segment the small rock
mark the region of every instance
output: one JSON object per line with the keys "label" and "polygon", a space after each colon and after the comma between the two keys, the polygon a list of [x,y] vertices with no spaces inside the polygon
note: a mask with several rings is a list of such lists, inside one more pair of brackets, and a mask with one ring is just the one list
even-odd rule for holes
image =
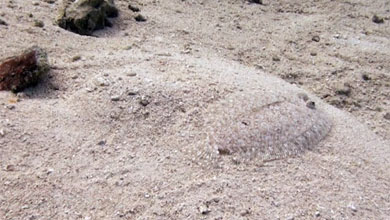
{"label": "small rock", "polygon": [[377,16],[379,15],[375,15],[372,17],[372,21],[375,23],[379,24],[384,23],[384,18],[382,17]]}
{"label": "small rock", "polygon": [[119,13],[118,9],[115,6],[113,0],[80,0],[76,1],[72,0],[64,0],[62,6],[59,11],[59,15],[56,22],[62,28],[73,32],[82,35],[91,35],[93,31],[97,30],[102,29],[107,26],[112,26],[112,25],[108,18],[117,17]]}
{"label": "small rock", "polygon": [[308,101],[306,104],[307,107],[311,109],[316,109],[315,102],[313,101]]}
{"label": "small rock", "polygon": [[0,19],[0,25],[8,26],[6,25],[8,25],[4,20]]}
{"label": "small rock", "polygon": [[139,14],[135,16],[134,19],[138,22],[144,22],[148,20],[143,16],[144,15]]}
{"label": "small rock", "polygon": [[316,216],[314,217],[319,217],[320,216],[320,212],[318,211],[316,211],[314,215]]}
{"label": "small rock", "polygon": [[135,73],[128,73],[127,76],[132,77],[137,76],[137,74]]}
{"label": "small rock", "polygon": [[106,140],[102,140],[98,142],[97,145],[102,146],[104,146],[106,144]]}
{"label": "small rock", "polygon": [[263,2],[262,0],[261,0],[249,0],[250,3],[261,4],[262,6]]}
{"label": "small rock", "polygon": [[340,95],[349,96],[351,93],[351,87],[347,84],[343,84],[345,85],[338,85],[336,88],[336,94]]}
{"label": "small rock", "polygon": [[312,37],[312,41],[319,42],[320,41],[320,37],[317,35],[316,35]]}
{"label": "small rock", "polygon": [[120,96],[118,95],[113,95],[115,96],[111,96],[111,101],[119,101],[120,100]]}
{"label": "small rock", "polygon": [[242,216],[246,216],[250,214],[251,213],[250,209],[246,209],[242,211],[241,211],[240,215]]}
{"label": "small rock", "polygon": [[25,99],[29,97],[25,92],[18,92],[20,93],[16,93],[18,94],[16,95],[18,99]]}
{"label": "small rock", "polygon": [[136,91],[128,91],[128,95],[131,96],[137,95],[139,93]]}
{"label": "small rock", "polygon": [[6,108],[10,110],[14,110],[15,109],[15,105],[7,105]]}
{"label": "small rock", "polygon": [[109,82],[102,77],[97,77],[95,80],[95,84],[99,86],[109,86]]}
{"label": "small rock", "polygon": [[384,115],[384,119],[389,120],[390,120],[390,113],[387,113]]}
{"label": "small rock", "polygon": [[54,169],[52,168],[48,168],[46,174],[48,174],[48,175],[54,172]]}
{"label": "small rock", "polygon": [[36,27],[43,28],[44,26],[44,25],[43,21],[37,20],[34,21],[34,26]]}
{"label": "small rock", "polygon": [[79,55],[75,55],[77,56],[72,57],[72,62],[75,62],[81,60],[81,56]]}
{"label": "small rock", "polygon": [[272,59],[273,61],[278,62],[280,61],[280,58],[276,56],[275,55]]}
{"label": "small rock", "polygon": [[145,107],[150,104],[150,97],[146,96],[142,96],[139,102],[141,105]]}
{"label": "small rock", "polygon": [[199,208],[199,212],[203,215],[206,215],[210,213],[211,211],[207,206],[203,205],[202,204]]}
{"label": "small rock", "polygon": [[49,4],[54,4],[56,0],[45,0],[43,1]]}
{"label": "small rock", "polygon": [[362,79],[366,81],[371,80],[371,76],[370,78],[367,74],[362,74]]}
{"label": "small rock", "polygon": [[141,10],[139,8],[131,4],[128,5],[128,9],[129,9],[134,12],[138,12]]}
{"label": "small rock", "polygon": [[92,92],[97,88],[93,87],[87,87],[86,90],[88,93]]}
{"label": "small rock", "polygon": [[310,55],[313,56],[317,56],[317,53],[315,52],[311,52]]}
{"label": "small rock", "polygon": [[15,171],[16,170],[14,165],[7,165],[5,168],[6,171],[11,172]]}
{"label": "small rock", "polygon": [[348,207],[349,208],[354,212],[357,212],[357,209],[355,205],[353,204],[349,204]]}
{"label": "small rock", "polygon": [[0,129],[0,137],[4,137],[5,135],[5,130],[4,129]]}
{"label": "small rock", "polygon": [[42,76],[50,70],[49,66],[46,52],[42,49],[38,47],[32,47],[24,52],[20,55],[12,57],[7,58],[4,60],[0,61],[0,90],[10,90],[14,92],[18,92],[28,87],[36,84]]}

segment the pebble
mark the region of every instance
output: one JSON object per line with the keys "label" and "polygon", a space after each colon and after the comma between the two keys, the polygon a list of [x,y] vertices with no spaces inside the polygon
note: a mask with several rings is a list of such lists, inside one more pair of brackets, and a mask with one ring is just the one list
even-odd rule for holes
{"label": "pebble", "polygon": [[313,56],[317,56],[317,53],[315,52],[311,52],[310,55]]}
{"label": "pebble", "polygon": [[15,171],[15,166],[13,165],[7,165],[5,169],[6,171],[10,172]]}
{"label": "pebble", "polygon": [[49,174],[53,173],[54,171],[54,169],[52,168],[48,168],[46,173]]}
{"label": "pebble", "polygon": [[141,10],[139,8],[133,5],[129,4],[128,6],[128,10],[129,9],[134,12],[138,12]]}
{"label": "pebble", "polygon": [[371,80],[371,76],[370,78],[367,74],[363,74],[362,77],[362,79],[366,81]]}
{"label": "pebble", "polygon": [[39,20],[35,20],[34,22],[34,26],[36,27],[43,28],[44,27],[44,23],[43,22]]}
{"label": "pebble", "polygon": [[77,56],[72,57],[71,61],[72,59],[72,62],[75,62],[81,60],[81,56],[79,55],[75,55]]}
{"label": "pebble", "polygon": [[15,109],[15,105],[7,105],[6,108],[10,110],[14,110]]}
{"label": "pebble", "polygon": [[347,84],[343,84],[345,85],[338,85],[336,88],[336,94],[340,95],[349,96],[351,93],[351,89],[349,85]]}
{"label": "pebble", "polygon": [[128,73],[127,76],[132,77],[137,76],[137,74],[135,73]]}
{"label": "pebble", "polygon": [[317,35],[312,37],[312,41],[319,42],[320,41],[320,37]]}
{"label": "pebble", "polygon": [[97,145],[104,146],[106,143],[106,141],[104,140],[102,140],[98,142]]}
{"label": "pebble", "polygon": [[96,85],[101,86],[108,86],[109,84],[109,82],[103,78],[101,77],[97,77],[95,80]]}
{"label": "pebble", "polygon": [[261,4],[262,6],[263,2],[262,0],[261,0],[249,0],[250,3]]}
{"label": "pebble", "polygon": [[372,21],[375,23],[379,24],[384,23],[384,18],[382,17],[377,16],[379,15],[375,15],[372,17]]}
{"label": "pebble", "polygon": [[307,107],[311,109],[316,109],[315,102],[313,101],[308,101],[306,104]]}
{"label": "pebble", "polygon": [[111,96],[111,101],[119,101],[120,100],[120,96],[118,95],[113,95],[115,96]]}
{"label": "pebble", "polygon": [[97,88],[93,87],[91,88],[92,87],[88,87],[87,86],[86,91],[90,93],[91,92],[92,92]]}
{"label": "pebble", "polygon": [[357,209],[355,205],[353,204],[349,204],[348,207],[349,208],[354,212],[357,212]]}
{"label": "pebble", "polygon": [[384,115],[384,119],[389,120],[390,120],[390,113],[387,113]]}
{"label": "pebble", "polygon": [[138,22],[144,22],[148,20],[143,16],[144,15],[139,14],[135,16],[134,19]]}
{"label": "pebble", "polygon": [[202,205],[199,207],[199,211],[202,215],[206,215],[210,213],[211,211],[209,208],[204,205]]}
{"label": "pebble", "polygon": [[318,211],[316,211],[315,214],[316,217],[319,217],[320,216],[320,212]]}
{"label": "pebble", "polygon": [[139,102],[142,106],[146,106],[150,104],[150,102],[149,97],[145,96],[141,97],[141,98]]}
{"label": "pebble", "polygon": [[8,25],[4,20],[0,19],[0,25],[8,26],[6,25]]}
{"label": "pebble", "polygon": [[249,209],[244,209],[246,210],[241,211],[240,215],[242,216],[246,216],[250,214],[251,213]]}
{"label": "pebble", "polygon": [[4,129],[0,129],[0,137],[4,137],[5,135],[5,130]]}
{"label": "pebble", "polygon": [[131,96],[137,95],[139,93],[136,91],[128,91],[128,95]]}

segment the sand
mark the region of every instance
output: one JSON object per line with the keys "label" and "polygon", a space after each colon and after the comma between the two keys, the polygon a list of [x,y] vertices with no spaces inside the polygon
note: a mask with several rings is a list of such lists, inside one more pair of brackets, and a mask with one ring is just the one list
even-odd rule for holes
{"label": "sand", "polygon": [[[388,69],[388,20],[381,26],[371,26],[370,12],[385,13],[384,4],[377,0],[365,9],[365,2],[343,3],[331,1],[267,3],[263,7],[241,1],[149,1],[139,2],[141,12],[149,20],[141,23],[135,21],[126,1],[116,1],[121,13],[120,17],[113,21],[115,27],[96,32],[96,37],[80,36],[64,30],[53,24],[58,3],[50,4],[39,1],[37,5],[20,0],[0,2],[0,14],[9,26],[0,26],[0,56],[4,58],[36,43],[47,50],[52,69],[39,85],[16,95],[5,91],[0,93],[0,219],[386,219],[390,214],[390,160],[390,145],[383,115],[388,109],[386,80],[375,80]],[[269,129],[259,126],[260,134],[256,133],[259,124],[249,123],[258,120],[273,128],[296,126],[297,130],[306,128],[312,131],[314,125],[325,123],[319,130],[322,135],[313,137],[298,151],[290,151],[288,146],[270,144],[259,146],[278,147],[288,152],[265,158],[258,153],[248,156],[240,150],[220,155],[209,138],[221,139],[220,144],[224,146],[223,137],[246,136],[257,146]],[[331,49],[322,45],[328,40],[338,53],[345,51],[342,61],[337,61],[337,68],[353,64],[353,70],[372,70],[372,65],[363,57],[355,54],[363,48],[367,54],[375,54],[375,65],[384,67],[374,71],[369,85],[364,85],[360,91],[372,90],[356,111],[348,112],[349,104],[338,109],[320,95],[335,83],[344,83],[346,79],[359,80],[348,69],[342,78],[324,74],[317,79],[312,77],[310,71],[326,72],[336,68],[326,63],[336,62]],[[374,34],[363,37],[366,41],[374,41],[379,47],[364,47],[364,42],[351,45],[338,38],[331,38],[337,29],[341,35],[360,33],[361,29],[353,25],[346,30],[342,20],[345,8],[353,8],[355,14],[367,14],[368,18],[356,15],[354,19],[362,26],[373,30]],[[299,139],[291,128],[268,132],[271,137]],[[304,70],[298,81],[288,82],[281,75]],[[320,29],[321,46],[312,45],[311,34]],[[315,109],[309,108],[299,97],[304,92],[315,105]],[[295,38],[298,46],[309,45],[296,51],[283,51],[291,48],[290,38]],[[372,97],[380,99],[381,112],[368,110],[371,103],[378,103]],[[282,103],[282,109],[263,108],[274,102]],[[250,130],[237,123],[237,119],[248,119]],[[44,28],[33,27],[34,19],[43,20]],[[348,100],[358,101],[354,86]],[[271,120],[258,119],[263,115],[268,115]],[[318,53],[315,57],[307,53],[313,50]],[[306,25],[291,25],[298,21]]]}

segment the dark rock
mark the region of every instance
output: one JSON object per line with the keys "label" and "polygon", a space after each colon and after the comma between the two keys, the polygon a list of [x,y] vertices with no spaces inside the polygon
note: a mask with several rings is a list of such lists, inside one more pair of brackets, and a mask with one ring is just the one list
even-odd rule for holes
{"label": "dark rock", "polygon": [[139,14],[138,15],[134,17],[137,22],[144,22],[148,20],[143,16],[144,15]]}
{"label": "dark rock", "polygon": [[7,165],[5,169],[6,171],[11,172],[15,171],[16,170],[14,165]]}
{"label": "dark rock", "polygon": [[120,101],[120,96],[118,95],[113,95],[115,96],[111,96],[111,101]]}
{"label": "dark rock", "polygon": [[72,57],[72,62],[75,62],[81,60],[81,56],[79,55],[75,55],[77,56]]}
{"label": "dark rock", "polygon": [[146,106],[150,104],[150,97],[148,96],[145,96],[141,97],[141,98],[139,102],[141,105],[146,107]]}
{"label": "dark rock", "polygon": [[128,7],[131,11],[135,12],[139,12],[141,10],[139,8],[133,5],[129,4]]}
{"label": "dark rock", "polygon": [[8,26],[6,25],[8,25],[4,20],[0,19],[0,25]]}
{"label": "dark rock", "polygon": [[81,0],[74,2],[70,0],[65,0],[61,9],[60,8],[59,16],[57,20],[57,24],[62,28],[83,35],[91,35],[93,31],[97,30],[102,29],[107,26],[112,26],[112,25],[108,18],[117,17],[119,12],[115,6],[113,0]]}
{"label": "dark rock", "polygon": [[317,35],[312,37],[312,41],[319,42],[320,41],[320,37]]}
{"label": "dark rock", "polygon": [[280,61],[280,58],[276,56],[275,55],[272,59],[273,61],[278,62]]}
{"label": "dark rock", "polygon": [[138,92],[136,91],[128,91],[128,95],[130,96],[134,96],[138,94]]}
{"label": "dark rock", "polygon": [[315,102],[313,101],[308,101],[306,104],[307,107],[311,109],[316,109]]}
{"label": "dark rock", "polygon": [[366,81],[371,80],[371,76],[370,78],[367,74],[363,74],[362,77],[362,79]]}
{"label": "dark rock", "polygon": [[250,3],[261,4],[263,4],[263,1],[261,0],[249,0]]}
{"label": "dark rock", "polygon": [[98,142],[97,145],[102,146],[104,146],[106,144],[106,140],[102,140]]}
{"label": "dark rock", "polygon": [[55,0],[45,0],[43,1],[49,4],[53,4],[57,1]]}
{"label": "dark rock", "polygon": [[386,120],[390,120],[390,113],[386,113],[384,116],[384,117]]}
{"label": "dark rock", "polygon": [[42,49],[38,47],[33,47],[20,54],[22,55],[7,58],[4,60],[0,61],[0,90],[10,90],[14,92],[18,92],[30,86],[34,85],[38,82],[42,75],[48,72],[49,66],[46,52]]}
{"label": "dark rock", "polygon": [[384,18],[380,17],[376,15],[374,15],[372,19],[373,22],[379,24],[384,23]]}

